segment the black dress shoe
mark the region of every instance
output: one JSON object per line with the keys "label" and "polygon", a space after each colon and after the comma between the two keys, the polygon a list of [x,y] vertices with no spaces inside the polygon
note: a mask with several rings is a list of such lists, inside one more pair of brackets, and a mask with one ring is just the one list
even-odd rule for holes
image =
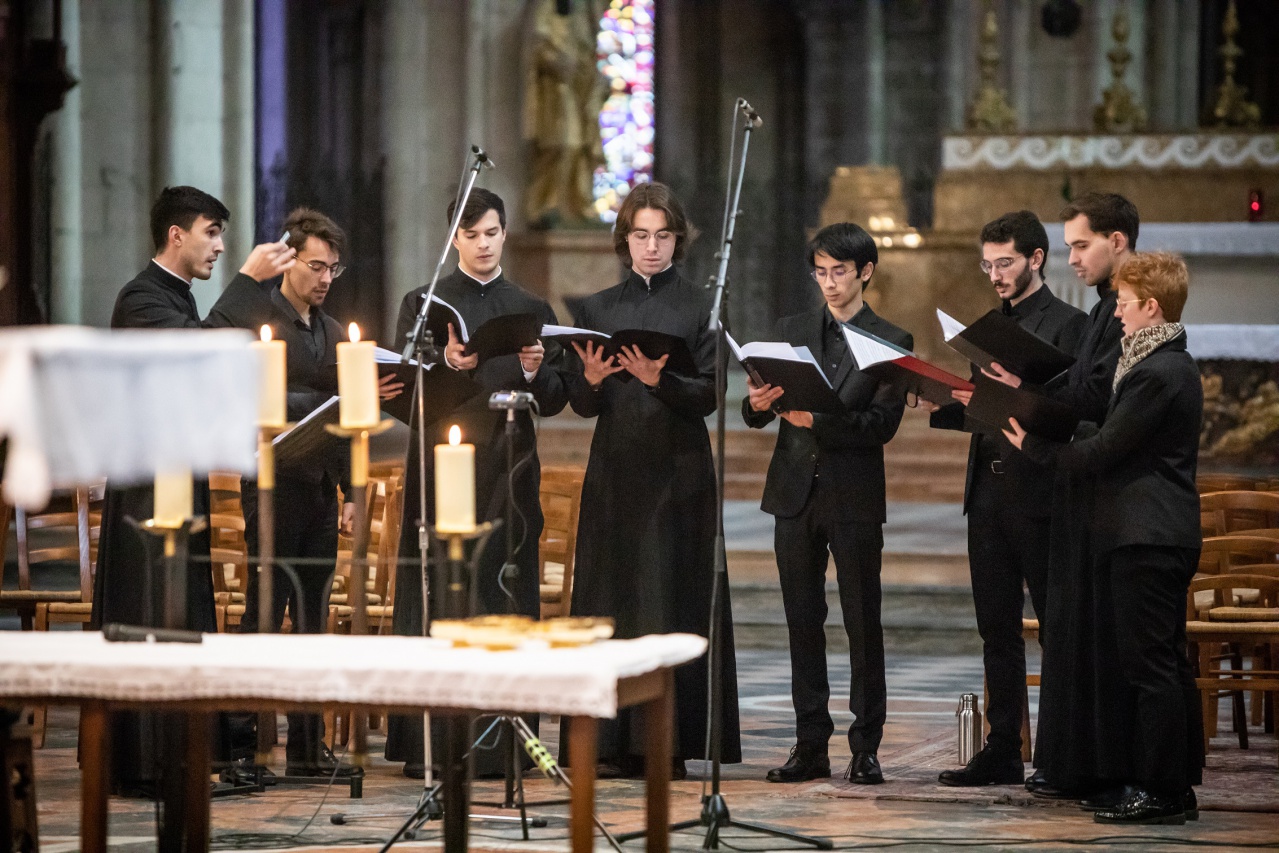
{"label": "black dress shoe", "polygon": [[685,760],[678,758],[672,758],[671,781],[684,781],[687,777],[687,770]]}
{"label": "black dress shoe", "polygon": [[255,785],[260,783],[265,786],[274,786],[277,781],[276,775],[269,768],[256,765],[253,758],[240,758],[222,768],[219,772],[219,778],[221,782],[238,786]]}
{"label": "black dress shoe", "polygon": [[829,778],[831,774],[828,753],[822,748],[799,744],[792,748],[788,761],[782,766],[769,770],[766,776],[767,782],[780,783],[796,783],[821,778]]}
{"label": "black dress shoe", "polygon": [[1080,801],[1080,807],[1085,810],[1094,811],[1111,809],[1115,807],[1133,793],[1134,789],[1131,785],[1120,785],[1104,789]]}
{"label": "black dress shoe", "polygon": [[852,783],[869,785],[876,784],[882,784],[884,780],[881,768],[874,752],[867,751],[855,752],[848,766],[843,775],[844,779]]}
{"label": "black dress shoe", "polygon": [[425,779],[425,764],[421,762],[406,762],[403,767],[402,772],[404,776],[408,778],[421,780]]}
{"label": "black dress shoe", "polygon": [[1193,787],[1188,787],[1184,796],[1184,813],[1187,821],[1198,821],[1200,817],[1196,794],[1195,793]]}
{"label": "black dress shoe", "polygon": [[312,761],[295,761],[289,758],[286,768],[286,776],[313,777],[325,777],[337,779],[347,779],[364,775],[361,768],[339,762],[328,747],[322,744],[318,755]]}
{"label": "black dress shoe", "polygon": [[998,754],[987,747],[978,752],[964,768],[943,771],[937,779],[941,785],[956,787],[972,787],[990,785],[1009,785],[1022,784],[1024,777],[1024,769],[1020,754]]}
{"label": "black dress shoe", "polygon": [[1069,788],[1059,787],[1053,784],[1042,770],[1036,770],[1024,783],[1026,790],[1035,796],[1044,799],[1067,800],[1073,799],[1078,800],[1087,795],[1091,792]]}
{"label": "black dress shoe", "polygon": [[1033,792],[1034,788],[1049,783],[1045,772],[1041,769],[1035,769],[1029,777],[1024,782],[1025,787],[1028,792]]}
{"label": "black dress shoe", "polygon": [[1141,825],[1183,825],[1186,821],[1186,805],[1182,796],[1169,796],[1156,794],[1141,788],[1133,788],[1128,796],[1119,803],[1111,808],[1099,810],[1094,814],[1094,821],[1098,823]]}

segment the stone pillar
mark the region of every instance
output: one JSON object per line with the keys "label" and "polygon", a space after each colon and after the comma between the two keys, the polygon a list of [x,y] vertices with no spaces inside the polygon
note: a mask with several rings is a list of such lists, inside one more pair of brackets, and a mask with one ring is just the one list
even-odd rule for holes
{"label": "stone pillar", "polygon": [[970,93],[970,87],[975,59],[975,39],[977,24],[973,14],[974,4],[969,0],[947,0],[946,14],[946,43],[947,131],[952,132],[962,131],[965,126],[965,112]]}
{"label": "stone pillar", "polygon": [[864,32],[865,33],[867,106],[868,120],[866,132],[870,164],[883,165],[887,162],[886,69],[886,39],[883,0],[866,0]]}
{"label": "stone pillar", "polygon": [[[82,286],[84,272],[82,247],[83,173],[82,165],[81,84],[66,93],[63,108],[54,115],[52,139],[54,165],[52,171],[51,288],[50,323],[79,324],[84,321]],[[62,38],[65,45],[68,71],[77,80],[82,79],[80,10],[77,2],[67,2],[62,5]]]}
{"label": "stone pillar", "polygon": [[[1007,69],[1004,73],[1010,95],[1010,103],[1017,115],[1020,129],[1025,132],[1031,130],[1032,109],[1038,82],[1034,66],[1031,43],[1032,32],[1037,25],[1038,9],[1024,2],[1015,2],[1008,5],[1000,23],[1003,34],[1002,43],[1007,46]],[[1044,97],[1041,89],[1038,96]]]}
{"label": "stone pillar", "polygon": [[222,153],[223,167],[222,200],[231,211],[231,222],[225,240],[228,264],[223,268],[223,281],[228,281],[243,262],[255,244],[256,186],[255,152],[255,28],[253,0],[223,0],[223,23],[222,40],[224,68]]}
{"label": "stone pillar", "polygon": [[385,95],[382,132],[385,157],[385,225],[384,243],[388,316],[385,325],[393,329],[400,298],[407,292],[429,280],[440,247],[428,245],[428,233],[443,236],[444,228],[437,225],[440,217],[430,217],[431,201],[441,194],[445,180],[455,180],[453,168],[443,181],[431,172],[428,152],[433,141],[428,131],[427,94],[432,87],[441,92],[448,84],[430,79],[427,69],[429,12],[417,0],[393,0],[385,5],[383,33],[382,91]]}

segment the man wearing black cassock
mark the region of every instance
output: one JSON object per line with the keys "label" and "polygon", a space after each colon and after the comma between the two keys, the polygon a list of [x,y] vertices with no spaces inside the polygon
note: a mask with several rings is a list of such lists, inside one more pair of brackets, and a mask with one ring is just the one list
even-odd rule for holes
{"label": "man wearing black cassock", "polygon": [[[1109,578],[1108,602],[1115,643],[1097,663],[1117,673],[1124,689],[1104,696],[1121,728],[1105,745],[1118,753],[1098,761],[1098,779],[1113,787],[1084,801],[1098,823],[1179,824],[1199,816],[1193,786],[1202,782],[1203,740],[1200,700],[1186,648],[1185,624],[1189,582],[1197,570],[1200,553],[1200,499],[1195,483],[1204,394],[1198,368],[1186,348],[1185,328],[1179,323],[1190,280],[1184,261],[1174,254],[1137,253],[1115,272],[1116,314],[1125,332],[1106,421],[1099,429],[1084,428],[1067,444],[1028,435],[1014,418],[1004,433],[1013,444],[1044,465],[1091,472],[1098,478],[1092,528],[1096,574]],[[1098,621],[1107,614],[1098,607]]]}
{"label": "man wearing black cassock", "polygon": [[[285,341],[287,369],[287,418],[299,422],[335,394],[333,371],[337,343],[349,339],[346,330],[320,307],[343,268],[339,258],[345,246],[345,233],[329,217],[305,207],[293,210],[283,225],[297,261],[279,283],[250,304],[229,291],[211,309],[209,323],[256,330],[269,325],[274,340]],[[327,622],[329,597],[336,565],[339,527],[338,488],[349,494],[349,451],[344,442],[334,441],[326,454],[278,469],[274,488],[275,556],[279,559],[299,558],[305,562],[290,562],[298,581],[296,588],[288,574],[278,567],[274,568],[271,629],[279,632],[287,605],[295,633],[323,633]],[[288,776],[348,777],[360,771],[347,765],[340,765],[322,741],[322,716],[290,711],[286,747]],[[258,496],[255,479],[243,478],[242,489],[246,544],[251,557],[257,557],[259,544]],[[241,633],[258,631],[259,579],[256,571],[250,573]],[[390,373],[382,379],[382,398],[398,395],[400,388]],[[342,527],[350,528],[356,506],[349,502],[342,507]]]}
{"label": "man wearing black cassock", "polygon": [[[192,279],[209,279],[215,263],[224,250],[222,232],[230,213],[220,201],[194,187],[166,187],[152,208],[150,227],[157,254],[150,264],[120,291],[113,311],[111,328],[196,329],[203,327],[191,289]],[[140,521],[150,518],[154,510],[152,485],[111,486],[106,493],[94,589],[92,625],[96,630],[109,623],[156,626],[163,611],[161,573],[155,568],[151,599],[146,598],[148,560],[154,565],[160,556],[125,519]],[[153,715],[124,712],[112,715],[112,787],[122,794],[151,796],[163,758],[157,751]],[[207,531],[190,537],[185,628],[208,632],[216,631],[212,580],[209,565],[209,537]],[[226,292],[251,301],[259,297],[259,281],[269,279],[291,266],[294,252],[280,243],[256,246]],[[196,516],[209,513],[207,481],[196,481],[193,511]]]}
{"label": "man wearing black cassock", "polygon": [[[665,185],[645,182],[631,191],[620,208],[614,231],[614,249],[631,272],[622,283],[581,300],[575,308],[576,325],[609,334],[626,329],[654,330],[683,338],[695,359],[697,376],[681,375],[664,369],[668,356],[651,361],[637,348],[624,347],[617,356],[606,359],[594,345],[575,346],[584,370],[570,379],[570,404],[580,416],[597,418],[582,494],[571,610],[574,615],[614,618],[617,638],[632,638],[653,633],[684,632],[707,636],[715,554],[716,488],[705,418],[715,410],[714,367],[715,340],[706,292],[684,281],[673,264],[682,258],[690,231],[680,203]],[[685,759],[703,757],[708,706],[706,657],[675,670],[674,777],[683,779]],[[599,758],[605,775],[641,774],[644,742],[638,717],[623,709],[615,720],[599,721]],[[723,664],[722,723],[722,761],[741,761],[731,610],[726,589],[719,641]]]}
{"label": "man wearing black cassock", "polygon": [[[446,442],[449,425],[459,424],[464,440],[475,445],[477,521],[502,520],[513,527],[513,571],[503,571],[507,561],[505,529],[492,537],[480,557],[475,579],[480,614],[522,614],[537,619],[540,609],[538,544],[543,525],[539,496],[540,472],[533,418],[528,410],[515,412],[513,504],[508,500],[508,440],[506,434],[506,412],[488,409],[489,394],[501,390],[531,392],[542,417],[557,415],[568,401],[559,369],[562,354],[558,345],[537,343],[519,353],[491,358],[481,363],[478,354],[466,356],[459,332],[450,325],[449,340],[443,351],[448,368],[468,372],[484,391],[428,430],[427,447]],[[503,199],[486,189],[474,188],[466,203],[453,244],[459,255],[458,269],[438,282],[436,295],[456,309],[471,332],[493,317],[530,313],[545,325],[557,320],[549,304],[505,278],[500,267],[507,228]],[[393,632],[414,637],[422,635],[421,576],[418,559],[419,475],[418,439],[415,433],[410,439],[404,490],[404,521],[396,582]],[[394,717],[389,720],[386,759],[406,762],[404,774],[419,779],[424,771],[421,717]],[[405,296],[398,317],[396,342],[405,343],[429,288],[423,285]],[[500,774],[508,760],[505,733],[497,748],[479,753],[477,775]],[[428,524],[434,520],[434,458],[428,453],[425,467]],[[451,223],[456,208],[453,201],[446,212]],[[431,599],[432,616],[437,614],[438,596]]]}
{"label": "man wearing black cassock", "polygon": [[[783,411],[761,509],[775,516],[775,551],[788,630],[792,672],[792,698],[796,716],[796,743],[786,764],[768,771],[769,782],[792,783],[830,776],[828,742],[835,729],[830,713],[824,625],[827,613],[825,581],[828,562],[834,557],[844,627],[848,636],[851,673],[849,708],[856,718],[847,732],[852,758],[843,778],[858,784],[880,784],[884,780],[877,756],[886,717],[886,690],[880,580],[886,501],[883,446],[895,435],[905,408],[904,393],[859,371],[844,336],[843,325],[852,325],[907,350],[913,349],[913,336],[875,314],[862,298],[879,258],[874,241],[865,230],[849,222],[823,227],[808,245],[808,260],[825,304],[777,322],[776,339],[810,348],[848,411],[842,414]],[[754,429],[771,423],[784,388],[751,385],[742,407],[744,421]]]}
{"label": "man wearing black cassock", "polygon": [[[1114,700],[1127,690],[1118,668],[1109,664],[1117,657],[1110,574],[1095,561],[1091,539],[1097,483],[1091,471],[1061,469],[1055,477],[1046,594],[1041,687],[1033,774],[1025,783],[1030,792],[1049,798],[1078,798],[1108,786],[1105,780],[1130,778],[1122,703]],[[1072,406],[1082,422],[1104,425],[1124,331],[1115,311],[1117,298],[1110,280],[1135,249],[1140,219],[1134,204],[1118,194],[1087,193],[1062,210],[1070,264],[1086,285],[1097,288],[1101,300],[1092,309],[1077,356],[1063,383],[1041,390]],[[1021,385],[1021,380],[992,364],[992,376],[1011,385]]]}
{"label": "man wearing black cassock", "polygon": [[[969,559],[978,629],[983,641],[983,660],[987,686],[986,716],[990,728],[984,748],[962,769],[942,771],[938,781],[951,786],[1023,783],[1021,724],[1026,692],[1026,667],[1022,623],[1025,583],[1042,630],[1045,613],[1045,578],[1049,547],[1053,473],[1015,452],[1002,437],[976,431],[971,438],[963,509],[968,518]],[[1003,215],[987,224],[981,231],[982,266],[1002,301],[1001,310],[1022,328],[1074,356],[1088,316],[1059,299],[1047,288],[1043,272],[1049,245],[1045,228],[1034,213],[1024,210]],[[965,430],[964,403],[956,402],[940,408],[921,401],[921,406],[932,408],[931,427]],[[971,392],[953,392],[962,402],[971,399]]]}

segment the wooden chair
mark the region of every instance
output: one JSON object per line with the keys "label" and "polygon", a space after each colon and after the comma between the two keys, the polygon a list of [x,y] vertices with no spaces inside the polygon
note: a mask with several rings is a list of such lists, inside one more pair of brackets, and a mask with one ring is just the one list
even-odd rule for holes
{"label": "wooden chair", "polygon": [[[1187,638],[1195,646],[1198,669],[1196,680],[1203,707],[1205,748],[1217,729],[1217,699],[1223,693],[1235,693],[1235,717],[1241,748],[1247,748],[1247,723],[1243,717],[1242,694],[1245,690],[1268,696],[1268,703],[1273,714],[1274,701],[1279,692],[1279,591],[1279,577],[1270,574],[1258,575],[1229,573],[1215,576],[1197,576],[1190,584],[1187,606]],[[1213,665],[1223,658],[1214,651],[1223,645],[1247,650],[1252,659],[1252,668],[1243,668],[1241,657],[1232,658],[1229,670]],[[1258,606],[1236,606],[1240,590],[1257,590]],[[1204,609],[1200,593],[1211,593],[1211,605]]]}
{"label": "wooden chair", "polygon": [[[77,624],[87,630],[91,621],[94,573],[101,528],[102,509],[105,493],[105,482],[55,495],[46,511],[32,515],[20,509],[15,511],[15,527],[18,563],[18,589],[3,593],[3,604],[19,611],[23,629],[46,631],[56,624]],[[74,562],[78,565],[78,590],[32,589],[31,566],[55,561]],[[31,726],[33,747],[40,748],[44,746],[47,709],[45,705],[32,706],[28,716]]]}
{"label": "wooden chair", "polygon": [[1201,495],[1201,526],[1204,536],[1217,536],[1258,529],[1279,528],[1279,492],[1243,490],[1205,493]]}
{"label": "wooden chair", "polygon": [[1196,479],[1196,485],[1200,495],[1212,492],[1250,490],[1255,490],[1262,481],[1258,478],[1241,475],[1217,474],[1199,474]]}
{"label": "wooden chair", "polygon": [[209,521],[210,539],[210,558],[215,596],[215,604],[219,633],[239,626],[245,612],[245,599],[249,576],[249,562],[242,502],[241,479],[239,473],[209,472],[210,505]]}
{"label": "wooden chair", "polygon": [[1279,538],[1268,536],[1254,536],[1235,534],[1228,534],[1203,538],[1200,561],[1198,569],[1199,573],[1215,575],[1229,570],[1232,566],[1250,563],[1269,564],[1279,562]]}
{"label": "wooden chair", "polygon": [[540,614],[542,618],[568,616],[571,606],[574,562],[584,469],[571,467],[549,466],[542,469],[539,497],[544,519],[544,525],[539,542]]}

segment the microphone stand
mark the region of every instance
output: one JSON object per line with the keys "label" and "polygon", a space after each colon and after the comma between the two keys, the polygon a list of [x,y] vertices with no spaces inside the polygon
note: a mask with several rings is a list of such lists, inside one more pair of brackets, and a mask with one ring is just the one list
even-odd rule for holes
{"label": "microphone stand", "polygon": [[[427,520],[426,452],[424,387],[427,364],[435,363],[440,354],[427,323],[437,285],[462,218],[465,207],[479,173],[484,168],[493,168],[494,164],[478,146],[472,146],[455,201],[454,212],[443,248],[438,260],[427,292],[405,344],[401,359],[403,364],[416,360],[415,389],[417,430],[419,519],[418,525],[419,564],[421,572],[421,588],[422,636],[429,636],[429,605],[430,597],[428,557],[430,535]],[[421,810],[429,820],[443,817],[443,808],[436,797],[432,766],[430,714],[423,714],[424,783]]]}
{"label": "microphone stand", "polygon": [[[708,680],[707,759],[711,764],[711,787],[708,795],[703,787],[702,811],[699,818],[671,824],[671,832],[699,826],[707,827],[703,848],[709,850],[719,849],[721,829],[732,827],[807,844],[824,851],[834,848],[830,840],[806,836],[767,826],[732,819],[726,799],[721,792],[723,675],[723,656],[721,648],[725,616],[723,603],[727,584],[726,547],[724,532],[726,401],[726,376],[724,308],[728,286],[727,272],[735,230],[751,132],[763,123],[745,99],[737,98],[730,121],[730,146],[726,195],[717,273],[710,284],[715,290],[709,323],[716,336],[715,362],[717,415],[716,426],[716,490],[717,512],[712,593],[708,635]],[[645,835],[643,831],[616,836],[622,843]],[[735,146],[738,130],[743,134],[740,160],[736,159]],[[740,128],[735,124],[739,113],[743,120]]]}

